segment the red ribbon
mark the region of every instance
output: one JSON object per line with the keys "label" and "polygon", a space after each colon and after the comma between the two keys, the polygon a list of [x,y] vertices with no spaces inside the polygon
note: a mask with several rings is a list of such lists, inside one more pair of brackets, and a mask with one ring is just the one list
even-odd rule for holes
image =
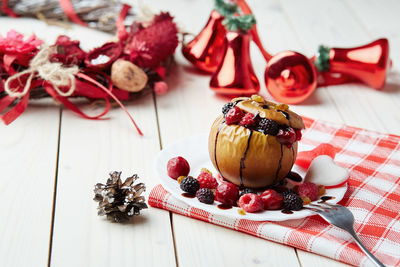
{"label": "red ribbon", "polygon": [[112,92],[106,88],[101,84],[95,80],[85,74],[81,73],[78,73],[77,76],[90,82],[96,85],[97,86],[114,99],[120,106],[128,116],[131,121],[134,125],[139,134],[139,135],[143,136],[143,134],[132,117],[129,113],[126,108]]}
{"label": "red ribbon", "polygon": [[[62,103],[67,108],[85,118],[90,119],[99,119],[109,112],[111,106],[109,96],[113,98],[121,107],[131,120],[139,134],[139,135],[143,136],[143,134],[132,117],[124,106],[112,92],[112,83],[109,83],[109,88],[104,87],[103,85],[87,75],[79,72],[76,76],[95,85],[95,87],[78,79],[76,80],[77,88],[73,95],[87,97],[91,99],[101,98],[105,100],[106,104],[105,109],[100,114],[93,116],[88,115],[81,110],[66,97],[60,96],[55,90],[53,86],[50,82],[44,81],[43,86],[47,93],[55,99]],[[0,119],[7,125],[14,121],[17,118],[26,110],[29,100],[30,90],[39,86],[42,82],[42,80],[37,80],[32,82],[31,86],[27,94],[22,97],[22,98],[14,107],[4,114],[0,116]],[[0,99],[0,112],[4,111],[8,107],[17,99],[8,95]]]}
{"label": "red ribbon", "polygon": [[128,34],[125,27],[124,22],[125,19],[131,6],[126,4],[123,4],[118,18],[116,23],[117,31],[117,35],[120,40],[125,40],[128,36]]}
{"label": "red ribbon", "polygon": [[17,15],[17,14],[13,12],[13,10],[8,7],[8,0],[2,0],[1,3],[2,1],[1,11],[10,17],[19,17],[19,15]]}
{"label": "red ribbon", "polygon": [[[272,55],[267,52],[263,46],[263,45],[259,36],[258,33],[256,24],[255,23],[251,29],[250,28],[250,33],[254,42],[258,47],[266,61],[268,62],[272,57]],[[253,14],[253,13],[249,6],[246,2],[245,0],[236,0],[237,3],[240,8],[243,12],[245,14]]]}
{"label": "red ribbon", "polygon": [[64,12],[70,20],[79,25],[84,26],[89,26],[83,21],[82,21],[76,13],[70,0],[59,0],[59,3]]}

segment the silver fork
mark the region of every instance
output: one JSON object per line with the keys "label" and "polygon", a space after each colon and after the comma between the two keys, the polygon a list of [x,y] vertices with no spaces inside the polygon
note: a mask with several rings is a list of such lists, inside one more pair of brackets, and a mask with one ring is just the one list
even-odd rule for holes
{"label": "silver fork", "polygon": [[385,266],[364,246],[356,234],[354,230],[354,217],[350,210],[343,206],[337,204],[323,203],[319,203],[319,205],[315,204],[311,204],[303,208],[308,209],[318,214],[324,219],[331,224],[348,232],[354,239],[357,244],[361,249],[371,260],[374,263],[378,266],[383,267]]}

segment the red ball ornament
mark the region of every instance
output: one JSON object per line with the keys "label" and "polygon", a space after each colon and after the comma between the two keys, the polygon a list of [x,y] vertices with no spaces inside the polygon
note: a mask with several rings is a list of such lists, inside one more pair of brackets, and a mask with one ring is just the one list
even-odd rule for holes
{"label": "red ball ornament", "polygon": [[278,101],[289,104],[296,104],[301,102],[308,98],[313,93],[316,88],[317,82],[317,75],[315,67],[311,61],[308,58],[301,54],[293,51],[284,51],[273,56],[267,65],[265,72],[265,80],[266,86],[270,94]]}

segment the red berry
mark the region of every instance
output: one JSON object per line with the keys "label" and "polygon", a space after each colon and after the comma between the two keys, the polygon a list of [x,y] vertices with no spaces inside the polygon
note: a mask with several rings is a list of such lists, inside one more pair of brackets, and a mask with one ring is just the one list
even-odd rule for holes
{"label": "red berry", "polygon": [[297,187],[296,186],[296,190],[299,196],[302,198],[308,197],[311,201],[313,201],[317,200],[319,196],[318,193],[318,187],[316,184],[309,182],[305,182]]}
{"label": "red berry", "polygon": [[167,164],[167,168],[168,176],[169,176],[174,179],[176,179],[180,176],[186,176],[189,174],[190,168],[189,163],[182,157],[176,157],[170,159]]}
{"label": "red berry", "polygon": [[237,107],[232,107],[228,112],[225,117],[225,121],[227,125],[229,125],[237,123],[241,120],[244,115],[244,113],[241,109]]}
{"label": "red berry", "polygon": [[289,127],[285,129],[279,129],[279,131],[276,137],[279,142],[288,146],[289,148],[296,140],[296,134],[293,128]]}
{"label": "red berry", "polygon": [[280,209],[282,206],[283,198],[281,194],[280,195],[277,191],[270,189],[268,189],[264,191],[260,196],[263,202],[264,208],[266,210],[273,210]]}
{"label": "red berry", "polygon": [[248,127],[253,126],[256,122],[256,120],[254,114],[250,113],[246,113],[243,117],[239,123],[239,125],[246,127]]}
{"label": "red berry", "polygon": [[200,188],[206,188],[213,189],[217,188],[218,184],[217,180],[210,173],[206,171],[202,171],[198,177],[197,178],[200,184]]}
{"label": "red berry", "polygon": [[256,194],[250,193],[249,193],[240,197],[239,202],[239,206],[244,210],[251,213],[263,210],[263,207],[264,205],[262,200],[261,197]]}
{"label": "red berry", "polygon": [[230,205],[234,206],[235,205],[239,195],[239,191],[237,188],[234,184],[224,182],[219,185],[216,190],[216,200],[222,203],[223,204]]}
{"label": "red berry", "polygon": [[297,141],[301,140],[302,136],[301,129],[294,129],[296,137],[296,141]]}

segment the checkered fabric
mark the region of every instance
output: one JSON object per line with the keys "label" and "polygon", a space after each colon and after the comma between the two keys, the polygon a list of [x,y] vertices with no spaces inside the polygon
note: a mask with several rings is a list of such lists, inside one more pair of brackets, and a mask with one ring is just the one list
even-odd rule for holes
{"label": "checkered fabric", "polygon": [[[349,208],[355,216],[355,230],[362,241],[371,252],[387,266],[400,266],[400,140],[400,136],[379,133],[347,126],[340,125],[303,118],[308,129],[304,131],[302,142],[303,148],[311,149],[322,143],[328,143],[332,145],[339,151],[336,155],[335,162],[350,170],[350,177],[348,181],[348,190],[343,199],[339,203]],[[169,210],[181,214],[263,238],[335,259],[345,263],[360,266],[373,266],[372,262],[366,257],[346,232],[330,225],[318,216],[313,216],[303,219],[280,222],[259,222],[243,219],[237,220],[215,215],[187,205],[175,198],[158,184],[150,193],[149,202],[151,206]]]}

